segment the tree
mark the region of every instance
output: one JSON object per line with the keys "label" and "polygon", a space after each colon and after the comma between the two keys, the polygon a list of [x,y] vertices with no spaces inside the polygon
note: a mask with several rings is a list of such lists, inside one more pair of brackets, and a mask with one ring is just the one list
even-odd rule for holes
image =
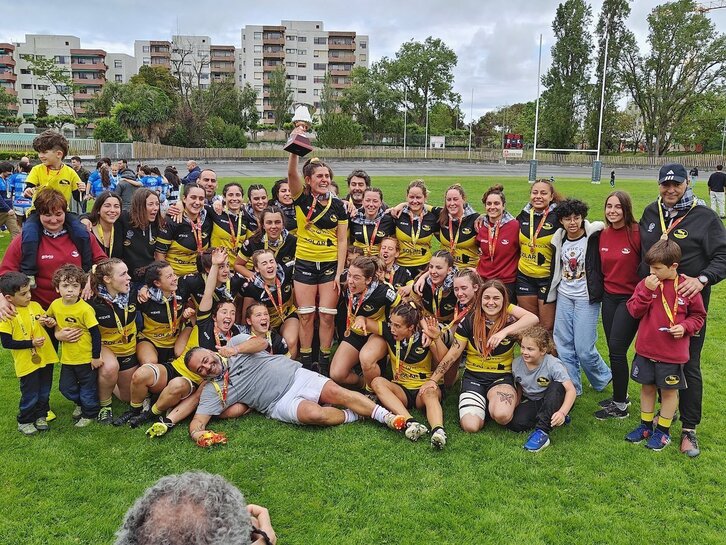
{"label": "tree", "polygon": [[546,89],[542,95],[542,109],[541,116],[542,140],[552,147],[559,148],[572,148],[575,143],[575,137],[581,124],[583,115],[584,94],[587,89],[589,58],[592,47],[590,34],[587,29],[591,19],[591,8],[582,0],[567,0],[558,6],[552,26],[557,41],[551,50],[553,64],[541,80]]}
{"label": "tree", "polygon": [[16,97],[7,92],[3,87],[0,87],[0,117],[9,117],[14,115],[14,112],[11,112],[9,106],[17,104],[17,100]]}
{"label": "tree", "polygon": [[127,132],[114,118],[101,118],[96,121],[93,135],[95,139],[104,142],[128,142],[128,137]]}
{"label": "tree", "polygon": [[144,84],[130,86],[128,95],[124,97],[124,102],[117,103],[111,112],[120,125],[134,134],[139,135],[149,142],[159,143],[160,138],[166,131],[173,117],[174,107],[172,100],[160,89]]}
{"label": "tree", "polygon": [[363,135],[362,128],[349,116],[345,114],[336,113],[326,115],[323,119],[322,123],[317,127],[317,137],[316,144],[324,148],[348,148],[357,146],[361,144],[363,140]]}
{"label": "tree", "polygon": [[721,89],[717,91],[709,91],[700,96],[700,100],[694,104],[693,109],[689,111],[682,122],[674,128],[673,141],[678,143],[689,149],[696,151],[716,150],[720,151],[721,142],[724,119],[726,119],[726,93]]}
{"label": "tree", "polygon": [[129,84],[146,84],[160,89],[171,99],[176,103],[179,99],[179,81],[170,71],[166,66],[156,65],[157,66],[144,65],[139,68],[138,73],[130,78]]}
{"label": "tree", "polygon": [[354,67],[351,77],[351,86],[343,90],[340,102],[341,111],[351,116],[368,131],[375,135],[390,132],[394,132],[394,128],[402,131],[403,113],[398,108],[404,98],[387,84],[377,65],[370,69],[362,67]]}
{"label": "tree", "polygon": [[256,108],[256,102],[257,94],[248,82],[242,90],[236,87],[232,81],[212,82],[207,89],[195,89],[191,96],[191,105],[196,113],[206,119],[211,116],[218,116],[226,123],[236,125],[246,130],[250,125],[255,124],[259,118]]}
{"label": "tree", "polygon": [[642,118],[636,106],[631,101],[624,110],[618,112],[616,119],[616,132],[620,141],[625,147],[630,149],[634,153],[639,150],[644,137]]}
{"label": "tree", "polygon": [[408,107],[410,119],[421,125],[425,124],[426,106],[440,101],[454,105],[460,102],[460,96],[453,91],[453,71],[458,59],[456,53],[441,40],[428,37],[423,43],[412,40],[403,44],[396,54],[394,60],[384,56],[375,68],[383,73],[386,82],[393,90],[397,91],[401,106]]}
{"label": "tree", "polygon": [[722,84],[726,70],[726,36],[716,32],[714,25],[705,15],[694,11],[694,3],[690,0],[679,0],[655,7],[648,17],[649,29],[648,42],[651,50],[646,54],[641,54],[633,32],[627,32],[619,74],[642,115],[645,135],[645,142],[649,152],[658,155],[666,153],[670,147],[675,130],[694,108],[705,92]]}
{"label": "tree", "polygon": [[32,74],[49,84],[53,89],[54,93],[61,97],[56,104],[57,108],[64,109],[66,114],[75,117],[73,97],[74,93],[81,87],[73,83],[72,72],[69,70],[56,64],[54,58],[49,58],[39,55],[34,55],[27,58],[29,68]]}
{"label": "tree", "polygon": [[208,54],[199,55],[195,53],[195,46],[191,41],[174,43],[170,60],[171,68],[171,74],[176,80],[177,88],[183,101],[189,106],[192,90],[200,87],[202,81],[201,77],[206,68],[210,66],[211,60]]}
{"label": "tree", "polygon": [[41,97],[38,102],[38,107],[36,115],[37,118],[44,118],[48,117],[48,102],[45,97]]}
{"label": "tree", "polygon": [[329,72],[327,72],[324,78],[322,90],[320,96],[320,104],[321,118],[329,114],[336,113],[339,109],[339,98],[336,91],[331,84],[331,76]]}
{"label": "tree", "polygon": [[286,119],[293,104],[293,91],[287,79],[286,71],[283,65],[279,65],[270,73],[269,82],[269,102],[274,118],[276,128],[279,130],[288,119]]}

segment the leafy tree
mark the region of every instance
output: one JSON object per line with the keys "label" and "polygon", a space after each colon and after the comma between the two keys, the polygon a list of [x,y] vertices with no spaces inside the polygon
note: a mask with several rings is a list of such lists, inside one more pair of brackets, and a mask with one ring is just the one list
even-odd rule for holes
{"label": "leafy tree", "polygon": [[53,88],[53,92],[61,97],[57,105],[60,108],[65,109],[67,114],[75,117],[73,95],[81,87],[73,83],[72,72],[64,67],[58,66],[53,58],[48,58],[38,55],[28,57],[28,65],[32,74],[46,82]]}
{"label": "leafy tree", "polygon": [[618,112],[616,118],[616,127],[615,131],[620,142],[624,143],[626,148],[628,148],[634,153],[638,151],[640,145],[643,140],[644,136],[642,119],[636,106],[632,102],[623,110]]}
{"label": "leafy tree", "polygon": [[401,106],[407,106],[410,118],[421,125],[425,125],[426,106],[438,102],[457,104],[461,101],[459,95],[453,91],[454,76],[453,71],[458,59],[456,53],[438,38],[428,37],[423,43],[412,40],[403,44],[396,54],[394,60],[384,56],[374,68],[384,74],[384,80],[393,90],[397,91]]}
{"label": "leafy tree", "polygon": [[553,64],[541,80],[546,89],[542,95],[541,128],[543,141],[556,148],[572,148],[582,120],[584,94],[587,89],[589,58],[592,47],[588,29],[591,18],[591,8],[582,0],[567,0],[558,6],[552,26],[557,41],[551,50]]}
{"label": "leafy tree", "polygon": [[726,95],[722,89],[718,91],[709,91],[703,94],[679,125],[674,128],[673,141],[678,143],[690,149],[716,150],[720,151],[721,140],[724,120],[726,119]]}
{"label": "leafy tree", "polygon": [[210,116],[218,116],[226,123],[236,125],[244,129],[248,128],[251,124],[255,124],[259,118],[256,108],[256,102],[257,94],[248,82],[242,90],[238,89],[232,81],[212,82],[207,89],[195,89],[192,93],[191,102],[194,112],[206,119]]}
{"label": "leafy tree", "polygon": [[460,112],[458,107],[452,107],[444,103],[438,102],[430,107],[429,116],[429,133],[433,135],[443,135],[448,131],[453,129],[458,125]]}
{"label": "leafy tree", "polygon": [[138,73],[130,78],[129,83],[133,85],[138,84],[146,84],[160,89],[171,99],[176,103],[179,99],[179,86],[178,79],[173,76],[168,68],[164,66],[155,66],[145,65],[140,67]]}
{"label": "leafy tree", "polygon": [[347,148],[354,147],[361,144],[363,140],[363,134],[361,126],[357,123],[349,115],[336,113],[337,114],[329,114],[324,117],[322,123],[316,128],[317,136],[316,144],[324,148]]}
{"label": "leafy tree", "polygon": [[212,116],[207,121],[206,125],[207,135],[206,142],[209,147],[238,148],[245,148],[247,145],[247,138],[242,128],[237,125],[228,123],[219,116]]}
{"label": "leafy tree", "polygon": [[376,63],[372,69],[361,67],[354,68],[351,77],[351,86],[343,90],[340,102],[341,111],[353,117],[368,131],[375,135],[393,131],[394,127],[402,132],[403,113],[398,109],[403,97],[389,86]]}
{"label": "leafy tree", "polygon": [[276,128],[280,129],[286,121],[286,118],[293,104],[293,91],[287,79],[287,75],[284,66],[280,65],[270,72],[269,83],[269,102],[274,118]]}
{"label": "leafy tree", "polygon": [[329,114],[336,113],[339,109],[339,98],[335,89],[332,88],[331,81],[331,76],[329,72],[327,72],[324,78],[322,90],[320,96],[320,104],[321,118]]}
{"label": "leafy tree", "polygon": [[93,134],[94,138],[103,142],[128,142],[128,133],[114,118],[101,118],[96,121]]}
{"label": "leafy tree", "polygon": [[7,92],[4,88],[0,87],[0,117],[7,117],[14,116],[14,113],[11,113],[9,106],[17,104],[17,100],[16,97]]}
{"label": "leafy tree", "polygon": [[101,92],[95,95],[92,99],[87,102],[86,109],[86,114],[93,118],[110,116],[114,105],[119,102],[123,102],[125,97],[131,93],[132,83],[125,84],[114,82],[107,82],[103,87]]}
{"label": "leafy tree", "polygon": [[129,95],[124,97],[124,101],[115,105],[112,112],[118,123],[126,129],[141,136],[148,142],[159,143],[161,137],[166,131],[173,117],[174,107],[172,100],[160,89],[145,84],[131,85]]}
{"label": "leafy tree", "polygon": [[40,118],[44,118],[48,116],[48,102],[45,97],[41,97],[38,102],[37,117]]}
{"label": "leafy tree", "polygon": [[641,53],[633,33],[627,32],[619,74],[642,115],[646,145],[650,153],[658,155],[666,153],[670,147],[676,130],[696,106],[705,92],[719,86],[723,82],[726,71],[726,35],[717,32],[713,23],[704,15],[694,11],[694,2],[690,0],[678,0],[656,6],[648,17],[650,51],[646,54]]}

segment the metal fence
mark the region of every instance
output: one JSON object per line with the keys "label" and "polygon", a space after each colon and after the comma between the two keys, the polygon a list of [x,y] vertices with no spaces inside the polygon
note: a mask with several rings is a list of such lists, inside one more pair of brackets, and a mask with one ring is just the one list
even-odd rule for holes
{"label": "metal fence", "polygon": [[130,143],[100,143],[100,157],[108,157],[114,159],[118,159],[122,158],[127,159],[132,159],[136,157],[134,154],[134,144]]}

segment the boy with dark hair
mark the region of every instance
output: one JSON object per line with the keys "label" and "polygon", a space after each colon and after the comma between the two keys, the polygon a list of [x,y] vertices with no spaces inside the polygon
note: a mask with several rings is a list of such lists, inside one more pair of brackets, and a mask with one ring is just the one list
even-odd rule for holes
{"label": "boy with dark hair", "polygon": [[100,408],[97,385],[97,369],[102,365],[101,354],[101,337],[95,312],[91,306],[80,298],[81,289],[86,280],[86,274],[78,266],[67,264],[59,268],[54,274],[52,279],[53,285],[60,297],[52,302],[48,310],[48,316],[54,318],[59,329],[70,327],[83,330],[78,342],[60,342],[61,354],[60,361],[62,365],[59,388],[62,394],[77,405],[72,415],[76,422],[76,427],[85,427],[95,420]]}
{"label": "boy with dark hair", "polygon": [[[66,199],[69,211],[73,199],[80,200],[80,195],[85,189],[85,185],[80,179],[76,171],[62,162],[68,151],[68,141],[62,134],[48,129],[33,140],[33,147],[38,152],[41,163],[31,170],[26,180],[25,196],[35,199],[42,190],[50,188],[59,191]],[[42,227],[32,205],[22,233],[22,252],[21,271],[29,276],[31,289],[35,287],[35,277],[37,273],[37,251]],[[82,253],[83,270],[90,270],[92,263],[89,234],[87,230],[77,217],[71,214],[66,214],[67,230],[73,241]]]}
{"label": "boy with dark hair", "polygon": [[49,399],[53,376],[53,365],[59,361],[45,327],[52,327],[56,325],[55,320],[47,316],[38,302],[31,301],[31,297],[28,277],[22,273],[13,271],[0,276],[0,293],[16,308],[16,316],[0,323],[0,341],[4,349],[10,350],[14,363],[16,375],[19,379],[21,395],[17,419],[19,431],[25,435],[32,435],[49,429],[46,418],[49,408]]}
{"label": "boy with dark hair", "polygon": [[[678,294],[678,287],[683,277],[676,272],[682,255],[679,244],[666,238],[654,244],[645,255],[645,262],[650,266],[650,275],[639,282],[633,295],[627,303],[628,310],[633,317],[640,320],[635,348],[636,354],[632,365],[631,378],[641,384],[641,424],[625,436],[626,441],[637,443],[647,439],[646,447],[659,452],[670,443],[670,428],[678,403],[678,390],[688,388],[682,370],[689,360],[690,336],[695,334],[704,326],[706,314],[701,294],[697,292],[689,298]],[[657,388],[661,393],[661,408],[657,426],[654,431],[653,425]]]}

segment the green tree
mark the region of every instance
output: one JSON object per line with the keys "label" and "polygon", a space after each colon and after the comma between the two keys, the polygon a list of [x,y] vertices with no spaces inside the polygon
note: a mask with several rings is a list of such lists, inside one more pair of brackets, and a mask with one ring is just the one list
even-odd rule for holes
{"label": "green tree", "polygon": [[648,42],[651,49],[645,54],[641,53],[633,33],[628,31],[619,72],[627,89],[642,114],[646,145],[650,153],[661,155],[669,150],[676,129],[687,117],[701,99],[704,93],[723,83],[726,66],[726,35],[717,32],[713,23],[704,15],[695,11],[692,0],[680,0],[656,6],[648,16],[649,30]]}
{"label": "green tree", "polygon": [[101,92],[97,94],[87,103],[86,110],[86,114],[93,118],[106,117],[110,116],[114,105],[124,101],[124,97],[130,94],[133,83],[124,84],[115,82],[107,82],[103,87]]}
{"label": "green tree", "polygon": [[591,18],[591,8],[582,0],[567,0],[558,6],[552,26],[556,40],[551,50],[552,58],[551,67],[541,80],[546,89],[542,95],[541,127],[542,141],[555,148],[572,148],[583,117],[584,94],[587,88],[589,73],[590,53],[592,48],[590,35],[588,29]]}
{"label": "green tree", "polygon": [[124,101],[115,105],[112,112],[118,123],[126,129],[152,143],[159,143],[160,139],[168,128],[173,118],[174,110],[174,105],[171,99],[160,89],[145,84],[131,85],[129,95],[124,97]]}
{"label": "green tree", "polygon": [[32,74],[43,81],[47,82],[53,89],[54,94],[61,96],[56,105],[59,109],[64,109],[66,114],[75,117],[73,95],[80,87],[73,83],[72,72],[67,68],[57,65],[53,58],[49,58],[39,55],[34,55],[27,58],[29,68]]}
{"label": "green tree", "polygon": [[722,89],[718,91],[708,91],[701,95],[698,100],[679,125],[674,128],[673,141],[693,150],[701,149],[705,151],[711,150],[720,151],[723,124],[726,117],[726,94]]}
{"label": "green tree", "polygon": [[93,134],[94,138],[103,142],[128,142],[128,133],[114,118],[101,118],[96,121]]}
{"label": "green tree", "polygon": [[412,40],[403,44],[396,54],[394,60],[384,56],[375,68],[383,73],[386,82],[393,90],[397,91],[401,106],[408,107],[410,119],[421,125],[425,125],[426,106],[438,102],[457,104],[461,101],[459,95],[453,91],[454,76],[453,72],[458,60],[456,53],[438,38],[428,37],[423,43]]}
{"label": "green tree", "polygon": [[288,115],[293,103],[293,91],[287,79],[287,75],[284,66],[279,65],[270,73],[269,82],[269,102],[274,118],[276,128],[280,129],[287,120]]}
{"label": "green tree", "polygon": [[4,88],[0,87],[0,117],[6,118],[14,115],[14,112],[11,112],[9,107],[18,103],[16,97],[7,92]]}
{"label": "green tree", "polygon": [[322,90],[320,96],[320,114],[321,118],[329,114],[338,112],[339,108],[339,98],[337,92],[332,86],[331,76],[329,72],[327,72],[324,78]]}
{"label": "green tree", "polygon": [[160,89],[171,99],[176,103],[179,99],[179,93],[178,80],[171,73],[167,67],[158,65],[156,66],[145,65],[140,67],[138,73],[130,78],[129,83],[133,85],[140,84],[146,84]]}
{"label": "green tree", "polygon": [[342,112],[351,116],[367,130],[375,135],[390,132],[394,132],[393,128],[402,131],[403,113],[398,108],[404,98],[389,86],[380,70],[379,65],[374,64],[373,68],[358,67],[354,68],[351,77],[351,86],[343,90],[340,105]]}
{"label": "green tree", "polygon": [[222,118],[218,116],[212,116],[207,120],[206,127],[207,133],[206,143],[208,147],[219,148],[245,148],[247,145],[247,139],[242,128],[237,125],[228,123]]}
{"label": "green tree", "polygon": [[251,124],[255,124],[259,118],[256,108],[256,102],[257,94],[248,82],[242,90],[238,89],[232,81],[212,82],[207,89],[196,89],[192,92],[191,99],[193,110],[205,120],[211,116],[218,116],[226,123],[236,125],[244,129],[248,128]]}
{"label": "green tree", "polygon": [[324,117],[322,123],[316,128],[317,136],[316,144],[324,148],[348,148],[357,146],[361,144],[363,140],[363,134],[361,126],[357,123],[349,115],[336,113],[338,114],[329,114]]}
{"label": "green tree", "polygon": [[36,114],[37,119],[35,124],[40,128],[47,128],[48,108],[48,102],[45,97],[41,97],[38,102],[38,106]]}

